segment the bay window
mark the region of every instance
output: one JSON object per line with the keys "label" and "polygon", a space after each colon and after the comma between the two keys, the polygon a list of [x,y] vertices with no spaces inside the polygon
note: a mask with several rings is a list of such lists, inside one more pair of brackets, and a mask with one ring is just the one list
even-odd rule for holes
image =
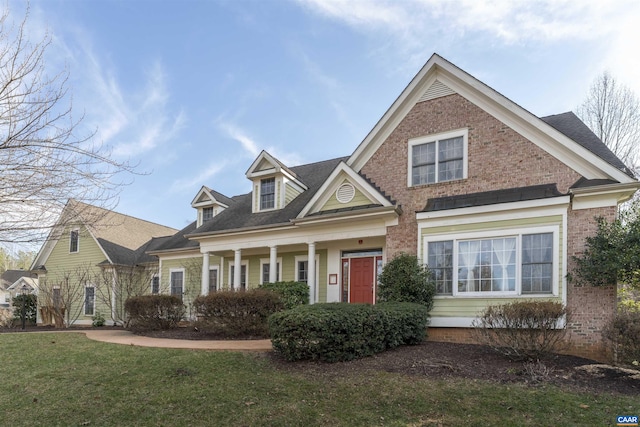
{"label": "bay window", "polygon": [[554,232],[544,232],[542,233],[524,233],[506,236],[471,238],[460,238],[448,240],[434,240],[426,242],[427,254],[425,260],[431,272],[436,285],[436,294],[443,295],[466,296],[500,294],[508,295],[531,294],[552,294],[554,289]]}

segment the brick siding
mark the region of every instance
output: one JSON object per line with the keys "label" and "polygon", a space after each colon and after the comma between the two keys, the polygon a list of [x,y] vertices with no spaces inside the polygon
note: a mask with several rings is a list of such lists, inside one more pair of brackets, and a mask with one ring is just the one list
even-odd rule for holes
{"label": "brick siding", "polygon": [[[400,216],[398,226],[388,227],[386,246],[389,259],[400,252],[417,253],[417,223],[414,212],[423,210],[429,198],[457,195],[534,185],[555,183],[560,192],[565,193],[581,177],[578,173],[480,108],[459,95],[455,94],[416,104],[360,171],[383,191],[397,201],[404,213]],[[410,187],[407,184],[408,162],[408,139],[464,128],[468,128],[468,179]],[[569,283],[568,292],[568,307],[571,313],[567,323],[576,354],[601,359],[605,353],[600,334],[603,325],[615,312],[615,288],[581,288]],[[601,215],[611,219],[615,214],[615,207],[610,209],[571,211],[568,216],[568,257],[579,254],[584,245],[584,238],[595,231],[594,215]],[[465,336],[464,329],[442,328],[436,336],[452,339]]]}

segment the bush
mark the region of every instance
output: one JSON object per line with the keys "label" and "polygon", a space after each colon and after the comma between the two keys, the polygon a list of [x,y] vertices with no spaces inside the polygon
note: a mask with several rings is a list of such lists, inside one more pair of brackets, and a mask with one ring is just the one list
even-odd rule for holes
{"label": "bush", "polygon": [[367,356],[405,344],[416,344],[424,341],[428,324],[428,311],[423,305],[408,303],[383,303],[375,305],[361,304],[329,303],[297,307],[293,309],[274,314],[269,319],[269,328],[274,349],[288,361],[310,359],[331,362],[350,360]]}
{"label": "bush", "polygon": [[185,307],[180,298],[172,295],[145,295],[128,298],[125,303],[125,310],[127,314],[127,328],[137,330],[158,330],[175,328],[183,317],[185,313]]}
{"label": "bush", "polygon": [[104,326],[106,322],[104,316],[100,313],[97,310],[95,314],[92,318],[92,326],[95,327],[100,327]]}
{"label": "bush", "polygon": [[309,288],[307,284],[300,282],[290,281],[292,282],[283,282],[267,283],[260,286],[260,289],[264,289],[272,291],[279,295],[284,305],[284,309],[291,309],[299,305],[309,304]]}
{"label": "bush", "polygon": [[5,328],[12,328],[14,325],[13,313],[12,309],[8,308],[0,308],[0,327]]}
{"label": "bush", "polygon": [[382,272],[379,276],[378,297],[380,301],[397,302],[410,302],[424,305],[430,311],[433,305],[433,299],[435,292],[435,285],[432,280],[429,272],[416,256],[410,255],[405,253],[401,253],[385,265]]}
{"label": "bush", "polygon": [[25,316],[25,320],[26,324],[35,325],[37,320],[37,299],[36,295],[30,294],[21,294],[15,296],[12,301],[14,321],[15,324],[21,324],[22,320],[22,312],[23,300],[24,302]]}
{"label": "bush", "polygon": [[473,325],[476,329],[474,331],[479,342],[488,345],[500,353],[514,360],[537,360],[558,350],[566,333],[566,329],[556,329],[560,322],[568,313],[562,303],[549,301],[520,301],[487,307],[478,319],[474,320]]}
{"label": "bush", "polygon": [[622,309],[624,310],[619,311],[612,321],[607,324],[603,330],[603,337],[613,344],[617,362],[638,367],[640,363],[640,311]]}
{"label": "bush", "polygon": [[283,309],[283,304],[278,293],[261,289],[254,289],[246,291],[220,291],[204,296],[200,296],[195,299],[193,304],[198,320],[198,325],[203,331],[229,337],[268,337],[269,333],[268,326],[268,317],[272,314]]}

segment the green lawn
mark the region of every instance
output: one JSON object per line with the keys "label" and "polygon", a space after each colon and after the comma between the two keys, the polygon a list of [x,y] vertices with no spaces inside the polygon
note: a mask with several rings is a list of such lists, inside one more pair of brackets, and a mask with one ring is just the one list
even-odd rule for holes
{"label": "green lawn", "polygon": [[332,379],[282,371],[271,366],[268,360],[251,354],[144,348],[95,342],[75,333],[30,333],[26,334],[0,334],[0,397],[0,424],[9,426],[306,426],[416,426],[445,425],[556,426],[615,425],[615,415],[636,415],[640,413],[640,403],[637,397],[568,393],[552,387],[529,388],[515,385],[506,386],[483,382],[441,381],[384,373],[367,375],[355,374]]}

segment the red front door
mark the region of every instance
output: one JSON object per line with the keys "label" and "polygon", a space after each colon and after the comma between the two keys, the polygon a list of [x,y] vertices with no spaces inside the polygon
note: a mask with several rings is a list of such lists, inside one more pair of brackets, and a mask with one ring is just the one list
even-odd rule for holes
{"label": "red front door", "polygon": [[373,289],[375,273],[375,257],[369,257],[365,258],[352,258],[350,261],[350,303],[373,303]]}

